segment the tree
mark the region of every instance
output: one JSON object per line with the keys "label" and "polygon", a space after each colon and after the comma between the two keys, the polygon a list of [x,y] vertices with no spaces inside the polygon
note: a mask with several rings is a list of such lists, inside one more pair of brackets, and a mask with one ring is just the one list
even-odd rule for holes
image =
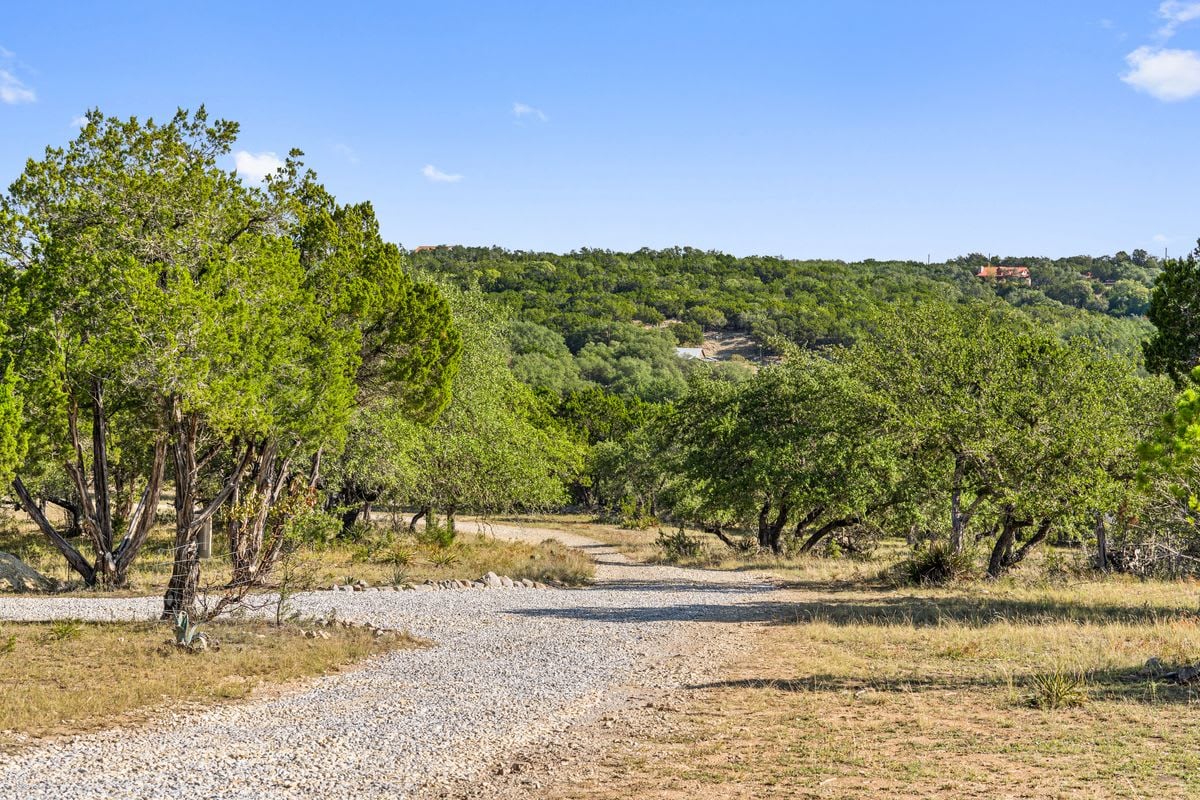
{"label": "tree", "polygon": [[[238,508],[230,525],[236,587],[248,586],[269,572],[287,517],[313,494],[323,451],[341,446],[356,402],[383,393],[413,418],[432,418],[445,405],[458,354],[457,336],[436,290],[410,282],[398,249],[381,241],[370,205],[339,206],[293,154],[265,188],[247,186],[216,162],[232,148],[238,125],[209,120],[203,109],[191,116],[181,110],[168,124],[107,118],[94,110],[76,141],[29,165],[0,203],[5,317],[15,321],[3,352],[11,363],[31,445],[20,472],[55,471],[67,477],[73,497],[41,497],[75,511],[96,555],[90,562],[47,521],[21,476],[13,484],[23,507],[87,583],[120,584],[151,527],[169,463],[175,498],[174,566],[164,601],[164,614],[193,608],[199,577],[197,533],[229,499]],[[126,501],[136,480],[142,488],[136,505]]]}
{"label": "tree", "polygon": [[478,294],[447,291],[462,338],[461,367],[453,378],[451,403],[432,426],[411,422],[415,429],[407,440],[412,449],[400,456],[416,466],[416,477],[402,499],[423,509],[433,523],[437,510],[445,514],[448,526],[452,531],[455,515],[461,511],[494,512],[522,508],[541,508],[565,501],[565,483],[571,479],[579,467],[581,449],[552,418],[549,407],[509,370],[509,354],[504,335],[505,320],[492,305]]}
{"label": "tree", "polygon": [[[120,585],[153,524],[169,451],[176,466],[177,503],[195,501],[182,435],[190,418],[218,392],[236,388],[221,381],[221,368],[233,360],[227,348],[235,334],[226,316],[244,306],[243,293],[254,293],[259,271],[271,268],[279,253],[255,231],[262,218],[255,195],[214,165],[216,157],[227,151],[236,133],[235,124],[219,121],[210,125],[203,109],[190,117],[182,111],[165,125],[107,119],[94,110],[77,139],[66,148],[48,148],[42,161],[31,161],[0,204],[6,298],[22,298],[9,317],[20,336],[9,336],[9,349],[23,400],[31,447],[23,468],[52,464],[66,476],[73,498],[42,498],[76,510],[95,557],[90,562],[48,522],[20,476],[13,485],[22,506],[85,582]],[[113,494],[114,468],[140,464],[141,497],[126,516]],[[211,504],[197,516],[189,505],[183,524],[200,526],[217,508]],[[247,403],[233,403],[226,416],[232,419]],[[221,303],[207,303],[219,291]]]}
{"label": "tree", "polygon": [[878,423],[885,410],[848,368],[821,356],[793,350],[782,365],[766,368],[749,380],[733,382],[698,376],[665,424],[679,448],[678,470],[694,484],[698,503],[687,515],[704,527],[719,532],[722,527],[752,527],[760,547],[780,552],[787,536],[799,541],[801,551],[809,550],[835,531],[861,523],[869,513],[887,504],[895,477],[888,431]]}
{"label": "tree", "polygon": [[972,541],[992,541],[989,571],[995,577],[1020,561],[1056,527],[1069,530],[1093,524],[1097,515],[1111,512],[1119,506],[1132,477],[1136,445],[1164,396],[1162,384],[1138,380],[1130,363],[1080,339],[1065,342],[1000,308],[984,306],[936,306],[910,311],[882,321],[876,337],[844,352],[845,361],[876,391],[890,397],[891,419],[902,447],[904,495],[914,508],[937,515],[924,521],[929,528],[947,530],[950,549],[962,553]]}
{"label": "tree", "polygon": [[1152,338],[1143,345],[1147,369],[1153,373],[1168,375],[1178,386],[1182,384],[1194,367],[1200,364],[1200,264],[1196,261],[1200,254],[1200,243],[1197,249],[1184,258],[1165,260],[1151,295],[1147,316],[1157,330]]}

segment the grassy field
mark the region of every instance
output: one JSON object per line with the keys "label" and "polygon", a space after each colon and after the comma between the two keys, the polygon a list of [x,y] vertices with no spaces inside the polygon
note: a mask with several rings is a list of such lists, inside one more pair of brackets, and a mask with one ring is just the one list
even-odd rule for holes
{"label": "grassy field", "polygon": [[[550,540],[533,545],[464,532],[458,534],[453,543],[446,547],[428,538],[381,524],[362,530],[356,539],[300,548],[291,564],[290,574],[297,588],[327,588],[334,583],[362,580],[376,586],[453,579],[475,580],[489,571],[519,580],[523,578],[563,586],[578,586],[590,582],[594,570],[590,558]],[[0,551],[14,554],[43,574],[66,583],[78,578],[67,569],[65,561],[24,517],[14,515],[0,522]],[[155,528],[130,572],[130,586],[122,594],[156,594],[164,591],[171,572],[172,529],[162,526]],[[230,579],[226,541],[215,533],[213,557],[202,564],[202,583],[218,588]],[[81,541],[76,544],[89,556],[87,545]]]}
{"label": "grassy field", "polygon": [[165,709],[176,710],[243,698],[262,688],[333,671],[371,655],[419,644],[406,636],[377,637],[368,629],[333,626],[319,628],[327,637],[306,638],[297,626],[276,627],[247,623],[213,623],[202,628],[219,642],[219,650],[191,654],[174,646],[170,626],[165,623],[68,623],[0,623],[0,751],[13,749],[49,736],[106,728],[142,721]]}
{"label": "grassy field", "polygon": [[[656,724],[613,733],[615,743],[593,776],[558,781],[547,795],[561,800],[621,796],[645,798],[858,798],[862,797],[1041,798],[1195,797],[1200,795],[1200,752],[1193,733],[1200,722],[1200,690],[1159,680],[1143,667],[1151,657],[1173,666],[1200,660],[1200,584],[1072,575],[1060,569],[1064,554],[1050,551],[1008,579],[935,589],[898,586],[886,576],[902,547],[883,547],[874,559],[736,557],[716,551],[693,559],[708,567],[758,570],[778,577],[785,589],[743,610],[748,640],[744,653],[715,681],[680,692],[657,710]],[[653,531],[628,531],[581,520],[542,520],[616,545],[635,558],[662,559]]]}

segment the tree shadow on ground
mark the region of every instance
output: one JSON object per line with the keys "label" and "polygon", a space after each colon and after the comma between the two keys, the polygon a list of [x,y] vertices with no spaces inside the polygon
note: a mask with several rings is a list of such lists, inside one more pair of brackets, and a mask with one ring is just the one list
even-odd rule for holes
{"label": "tree shadow on ground", "polygon": [[[972,675],[931,673],[914,676],[854,676],[819,673],[791,677],[773,676],[725,680],[690,685],[684,688],[695,690],[752,690],[794,694],[840,693],[859,699],[881,696],[944,692],[952,694],[969,690],[994,690],[1008,693],[1014,706],[1032,707],[1037,692],[1033,684],[1038,672],[1025,671],[1002,675],[982,672]],[[1084,674],[1087,700],[1133,702],[1143,704],[1179,704],[1194,705],[1200,701],[1200,686],[1164,681],[1136,668],[1088,672]]]}
{"label": "tree shadow on ground", "polygon": [[1139,625],[1185,620],[1200,621],[1200,615],[1191,610],[1115,604],[1089,604],[1042,600],[960,597],[927,598],[909,595],[898,595],[869,599],[780,601],[776,600],[736,602],[735,597],[762,592],[742,586],[713,586],[687,582],[667,583],[658,580],[644,583],[632,582],[599,588],[663,593],[709,593],[730,595],[729,603],[666,603],[654,606],[577,605],[565,608],[516,609],[509,613],[528,616],[617,623],[688,621],[708,621],[732,623],[765,623],[777,625],[827,624],[836,626],[929,627],[952,624],[981,628],[999,624],[1036,625],[1066,623],[1108,625],[1120,624]]}

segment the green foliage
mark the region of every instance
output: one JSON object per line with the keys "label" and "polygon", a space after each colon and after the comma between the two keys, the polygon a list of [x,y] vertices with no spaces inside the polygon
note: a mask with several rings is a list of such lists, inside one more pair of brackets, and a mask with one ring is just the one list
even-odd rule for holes
{"label": "green foliage", "polygon": [[[510,308],[522,321],[558,332],[577,358],[582,380],[646,399],[674,399],[684,390],[670,361],[644,343],[630,345],[639,336],[630,330],[667,322],[676,344],[699,344],[703,328],[748,334],[770,353],[777,338],[808,346],[851,342],[870,332],[875,316],[897,302],[914,304],[1000,298],[1067,338],[1081,335],[1129,357],[1140,357],[1140,343],[1151,330],[1140,316],[1142,291],[1152,284],[1160,266],[1149,254],[1092,257],[1000,259],[1000,263],[1025,263],[1033,274],[1033,286],[982,281],[975,272],[990,259],[976,253],[947,263],[803,261],[758,256],[743,258],[690,248],[644,249],[631,254],[587,249],[565,254],[514,252],[496,248],[444,247],[412,254],[413,262],[422,270],[449,278],[462,288],[477,287]],[[534,375],[573,374],[558,350],[553,363],[530,367]],[[578,358],[588,344],[608,347]],[[538,377],[537,386],[561,382],[562,378]]]}
{"label": "green foliage", "polygon": [[917,586],[942,586],[961,581],[976,579],[980,574],[975,553],[969,550],[957,551],[944,542],[932,542],[919,547],[900,565],[899,572],[906,583]]}
{"label": "green foliage", "polygon": [[704,550],[703,542],[697,537],[691,536],[682,527],[671,533],[667,533],[659,529],[655,544],[662,550],[664,559],[669,563],[673,563],[683,560],[697,558]]}
{"label": "green foliage", "polygon": [[399,498],[415,506],[439,509],[451,516],[457,511],[496,512],[518,508],[533,509],[561,504],[566,498],[565,485],[577,471],[582,456],[579,446],[555,423],[546,404],[511,372],[504,334],[505,322],[494,307],[478,294],[447,290],[463,340],[462,365],[453,382],[453,400],[434,425],[413,427],[407,453],[395,454],[415,466],[416,478]]}
{"label": "green foliage", "polygon": [[454,543],[456,536],[454,529],[447,525],[428,524],[418,530],[416,535],[417,541],[424,545],[444,549],[450,548]]}
{"label": "green foliage", "polygon": [[1065,671],[1060,669],[1052,672],[1035,674],[1031,679],[1032,695],[1029,699],[1029,705],[1042,710],[1056,710],[1079,707],[1085,704],[1089,698],[1088,680],[1082,673]]}
{"label": "green foliage", "polygon": [[[177,502],[177,568],[167,602],[190,602],[195,583],[193,501],[228,495],[237,474],[233,443],[256,459],[255,491],[271,514],[254,516],[276,525],[293,491],[264,491],[265,474],[291,481],[294,466],[343,447],[361,409],[381,397],[412,420],[432,421],[447,403],[461,345],[446,302],[434,287],[410,279],[401,250],[382,241],[370,204],[339,205],[293,153],[263,187],[247,185],[218,163],[232,148],[239,127],[230,121],[210,121],[203,108],[193,115],[180,111],[166,124],[109,118],[94,110],[75,141],[32,161],[0,201],[0,296],[6,321],[22,336],[0,338],[0,474],[20,458],[19,472],[40,491],[57,490],[83,507],[95,563],[89,563],[46,523],[45,534],[90,583],[99,575],[118,583],[148,532],[154,514],[143,515],[123,533],[111,487],[153,492],[147,503],[154,509],[169,452]],[[9,432],[18,409],[29,452]]]}
{"label": "green foliage", "polygon": [[82,633],[82,623],[78,620],[61,620],[52,623],[49,628],[48,633],[49,640],[60,641],[75,639],[79,637]]}
{"label": "green foliage", "polygon": [[673,322],[668,326],[668,330],[674,335],[677,343],[681,346],[698,346],[703,344],[704,340],[704,332],[701,326],[694,322]]}
{"label": "green foliage", "polygon": [[1156,328],[1153,338],[1144,345],[1146,366],[1152,373],[1169,375],[1178,385],[1200,362],[1200,328],[1195,319],[1196,308],[1200,306],[1200,264],[1197,260],[1200,250],[1199,244],[1197,250],[1184,258],[1167,260],[1152,292],[1147,316]]}

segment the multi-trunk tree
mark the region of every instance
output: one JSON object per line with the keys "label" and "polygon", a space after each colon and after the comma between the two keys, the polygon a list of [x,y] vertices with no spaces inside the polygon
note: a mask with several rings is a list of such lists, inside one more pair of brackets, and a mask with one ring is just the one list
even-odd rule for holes
{"label": "multi-trunk tree", "polygon": [[[199,582],[198,533],[229,499],[255,509],[232,527],[236,583],[258,580],[269,566],[283,510],[315,484],[322,451],[341,446],[351,413],[366,387],[387,386],[413,414],[429,414],[444,405],[459,346],[437,291],[411,284],[397,249],[381,242],[370,206],[339,206],[294,157],[263,187],[248,185],[217,162],[231,151],[238,125],[209,119],[203,109],[192,116],[181,111],[167,124],[107,118],[93,111],[77,140],[30,163],[0,202],[0,295],[10,327],[3,341],[4,367],[23,409],[20,429],[30,444],[12,483],[23,507],[87,583],[120,585],[150,530],[166,483],[173,490],[175,534],[164,614],[193,607]],[[42,500],[71,509],[92,547],[88,558],[41,512]],[[68,496],[57,499],[39,488],[64,486]]]}

